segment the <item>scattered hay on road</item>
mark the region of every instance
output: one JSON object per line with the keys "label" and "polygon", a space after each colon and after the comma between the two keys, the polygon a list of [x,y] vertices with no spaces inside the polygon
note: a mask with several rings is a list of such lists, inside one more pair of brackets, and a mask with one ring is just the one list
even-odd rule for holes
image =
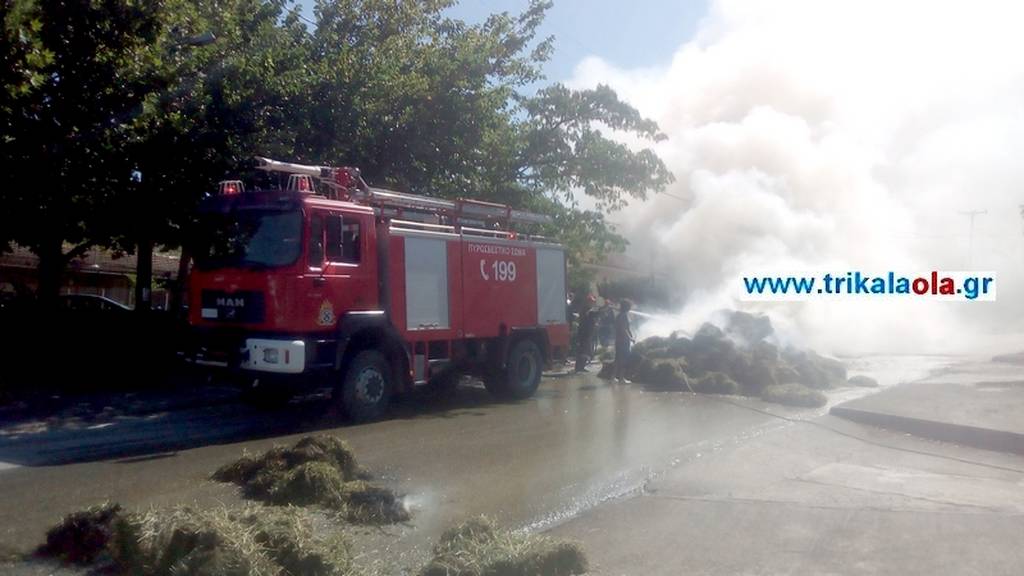
{"label": "scattered hay on road", "polygon": [[823,406],[827,403],[827,399],[825,395],[819,391],[796,383],[767,386],[762,392],[761,397],[764,401],[799,407],[819,407]]}
{"label": "scattered hay on road", "polygon": [[[319,576],[348,576],[356,574],[349,545],[340,534],[314,530],[310,514],[296,507],[271,508],[250,506],[240,510],[221,508],[202,510],[185,507],[152,510],[145,513],[124,513],[117,504],[71,514],[50,532],[59,538],[48,537],[47,544],[40,548],[39,555],[83,565],[94,564],[98,572],[152,576],[172,576],[182,574],[209,576],[279,576],[285,574]],[[102,544],[96,536],[102,532]],[[83,531],[84,524],[93,527]],[[90,554],[80,554],[87,548]]]}
{"label": "scattered hay on road", "polygon": [[47,531],[45,543],[36,550],[36,555],[57,559],[65,563],[85,565],[95,562],[106,550],[113,533],[114,522],[122,512],[120,505],[107,503],[67,515],[59,524]]}
{"label": "scattered hay on road", "polygon": [[333,436],[323,435],[303,438],[293,448],[275,447],[256,457],[245,454],[240,459],[217,470],[211,477],[217,481],[234,483],[241,486],[246,497],[278,505],[318,505],[340,512],[348,521],[364,524],[385,524],[410,520],[410,514],[399,497],[390,490],[367,483],[351,450],[345,442]]}
{"label": "scattered hay on road", "polygon": [[728,375],[722,372],[706,372],[704,375],[693,382],[693,387],[694,391],[706,394],[712,394],[735,395],[741,393],[741,388],[739,384]]}
{"label": "scattered hay on road", "polygon": [[691,389],[691,384],[680,362],[676,361],[653,361],[648,358],[643,358],[633,373],[633,377],[647,384],[654,389],[684,391]]}
{"label": "scattered hay on road", "polygon": [[434,559],[420,572],[420,576],[567,576],[585,573],[589,568],[586,558],[578,544],[555,540],[545,536],[521,534],[499,529],[487,518],[478,518],[449,529],[442,535],[439,542],[434,548]]}

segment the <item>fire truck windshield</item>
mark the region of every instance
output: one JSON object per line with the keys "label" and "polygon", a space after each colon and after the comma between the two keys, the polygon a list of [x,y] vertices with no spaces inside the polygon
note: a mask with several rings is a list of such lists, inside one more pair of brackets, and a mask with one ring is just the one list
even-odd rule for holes
{"label": "fire truck windshield", "polygon": [[234,267],[262,268],[288,266],[299,258],[301,250],[302,216],[299,210],[237,209],[227,211],[203,214],[200,220],[195,258],[196,266],[203,269]]}

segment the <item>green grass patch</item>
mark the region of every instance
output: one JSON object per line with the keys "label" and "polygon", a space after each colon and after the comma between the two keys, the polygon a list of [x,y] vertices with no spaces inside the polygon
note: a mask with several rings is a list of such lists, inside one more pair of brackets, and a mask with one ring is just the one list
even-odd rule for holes
{"label": "green grass patch", "polygon": [[554,539],[544,536],[517,533],[497,528],[491,520],[479,517],[449,529],[443,534],[434,549],[434,558],[420,571],[420,576],[566,576],[586,573],[588,569],[586,557],[578,544]]}

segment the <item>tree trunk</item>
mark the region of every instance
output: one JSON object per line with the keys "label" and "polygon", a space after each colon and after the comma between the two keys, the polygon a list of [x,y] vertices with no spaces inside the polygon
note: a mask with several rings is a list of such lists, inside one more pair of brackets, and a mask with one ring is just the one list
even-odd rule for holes
{"label": "tree trunk", "polygon": [[135,312],[145,314],[150,311],[151,307],[152,267],[153,244],[147,233],[143,231],[140,235],[136,248],[137,264],[135,291]]}
{"label": "tree trunk", "polygon": [[179,320],[182,316],[186,295],[190,261],[191,257],[190,251],[187,247],[183,246],[181,251],[176,279],[173,286],[171,307],[172,317]]}

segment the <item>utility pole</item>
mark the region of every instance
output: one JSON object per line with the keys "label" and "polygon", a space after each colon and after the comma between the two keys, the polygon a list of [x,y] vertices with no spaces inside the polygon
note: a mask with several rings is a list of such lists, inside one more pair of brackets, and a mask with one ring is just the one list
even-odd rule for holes
{"label": "utility pole", "polygon": [[987,210],[971,210],[969,211],[959,211],[959,214],[968,216],[970,220],[969,237],[969,244],[967,264],[967,268],[970,269],[973,263],[973,248],[975,224],[975,218],[979,215],[987,214]]}

